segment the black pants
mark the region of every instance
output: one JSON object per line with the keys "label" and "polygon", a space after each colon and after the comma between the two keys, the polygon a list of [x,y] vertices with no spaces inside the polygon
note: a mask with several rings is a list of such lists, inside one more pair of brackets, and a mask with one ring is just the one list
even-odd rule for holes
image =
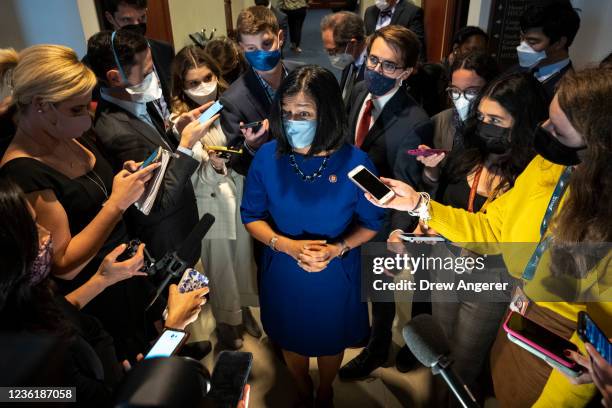
{"label": "black pants", "polygon": [[288,20],[290,40],[291,44],[299,48],[301,41],[301,36],[303,23],[306,17],[307,7],[297,9],[293,10],[280,10],[287,14]]}

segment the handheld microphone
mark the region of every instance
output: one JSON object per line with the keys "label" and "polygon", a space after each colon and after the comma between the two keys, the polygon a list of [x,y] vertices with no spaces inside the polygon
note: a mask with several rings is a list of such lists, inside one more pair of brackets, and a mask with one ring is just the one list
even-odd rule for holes
{"label": "handheld microphone", "polygon": [[469,389],[463,382],[454,372],[451,367],[453,361],[447,356],[450,352],[450,346],[444,332],[434,320],[432,316],[427,314],[422,314],[413,318],[402,330],[402,334],[406,344],[417,359],[424,365],[431,368],[434,375],[440,374],[443,378],[457,399],[464,408],[478,408],[479,406]]}
{"label": "handheld microphone", "polygon": [[209,213],[205,213],[183,242],[178,250],[165,255],[151,267],[152,275],[161,273],[165,275],[163,280],[158,287],[155,295],[146,309],[147,310],[155,303],[169,282],[173,277],[180,278],[183,273],[190,265],[185,261],[194,246],[198,245],[211,228],[215,221],[215,217]]}

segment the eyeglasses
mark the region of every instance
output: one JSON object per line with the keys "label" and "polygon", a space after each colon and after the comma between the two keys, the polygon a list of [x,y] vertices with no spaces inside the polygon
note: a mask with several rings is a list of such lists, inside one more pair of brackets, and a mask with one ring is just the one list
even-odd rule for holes
{"label": "eyeglasses", "polygon": [[382,68],[383,73],[388,74],[393,74],[396,70],[406,68],[398,66],[395,62],[385,60],[381,60],[377,57],[373,55],[369,55],[366,60],[366,64],[369,69],[375,69],[379,64]]}
{"label": "eyeglasses", "polygon": [[471,101],[477,98],[480,92],[480,88],[468,88],[463,91],[455,87],[447,87],[446,91],[450,99],[455,101],[459,99],[463,95],[467,101]]}

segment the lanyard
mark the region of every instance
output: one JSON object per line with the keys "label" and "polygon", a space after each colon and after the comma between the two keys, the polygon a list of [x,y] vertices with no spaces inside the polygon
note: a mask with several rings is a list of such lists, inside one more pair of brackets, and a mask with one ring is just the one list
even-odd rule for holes
{"label": "lanyard", "polygon": [[532,280],[535,274],[538,265],[542,255],[548,246],[551,239],[551,236],[545,237],[548,227],[550,219],[556,210],[561,199],[567,187],[569,178],[572,171],[572,166],[567,166],[561,175],[556,185],[546,210],[540,229],[540,240],[535,250],[527,264],[521,278],[527,280]]}
{"label": "lanyard", "polygon": [[476,171],[470,191],[468,205],[468,212],[473,213],[474,211],[474,203],[480,178],[483,170],[483,166],[481,165],[480,164]]}

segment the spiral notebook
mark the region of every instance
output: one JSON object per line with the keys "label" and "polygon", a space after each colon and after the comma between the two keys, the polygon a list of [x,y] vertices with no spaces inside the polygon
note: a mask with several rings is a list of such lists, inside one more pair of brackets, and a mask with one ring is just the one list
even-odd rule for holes
{"label": "spiral notebook", "polygon": [[140,211],[146,215],[149,215],[158,193],[167,168],[169,162],[171,158],[172,153],[160,147],[160,153],[152,163],[160,162],[161,166],[156,170],[155,170],[153,178],[147,182],[145,190],[140,198],[134,204]]}

